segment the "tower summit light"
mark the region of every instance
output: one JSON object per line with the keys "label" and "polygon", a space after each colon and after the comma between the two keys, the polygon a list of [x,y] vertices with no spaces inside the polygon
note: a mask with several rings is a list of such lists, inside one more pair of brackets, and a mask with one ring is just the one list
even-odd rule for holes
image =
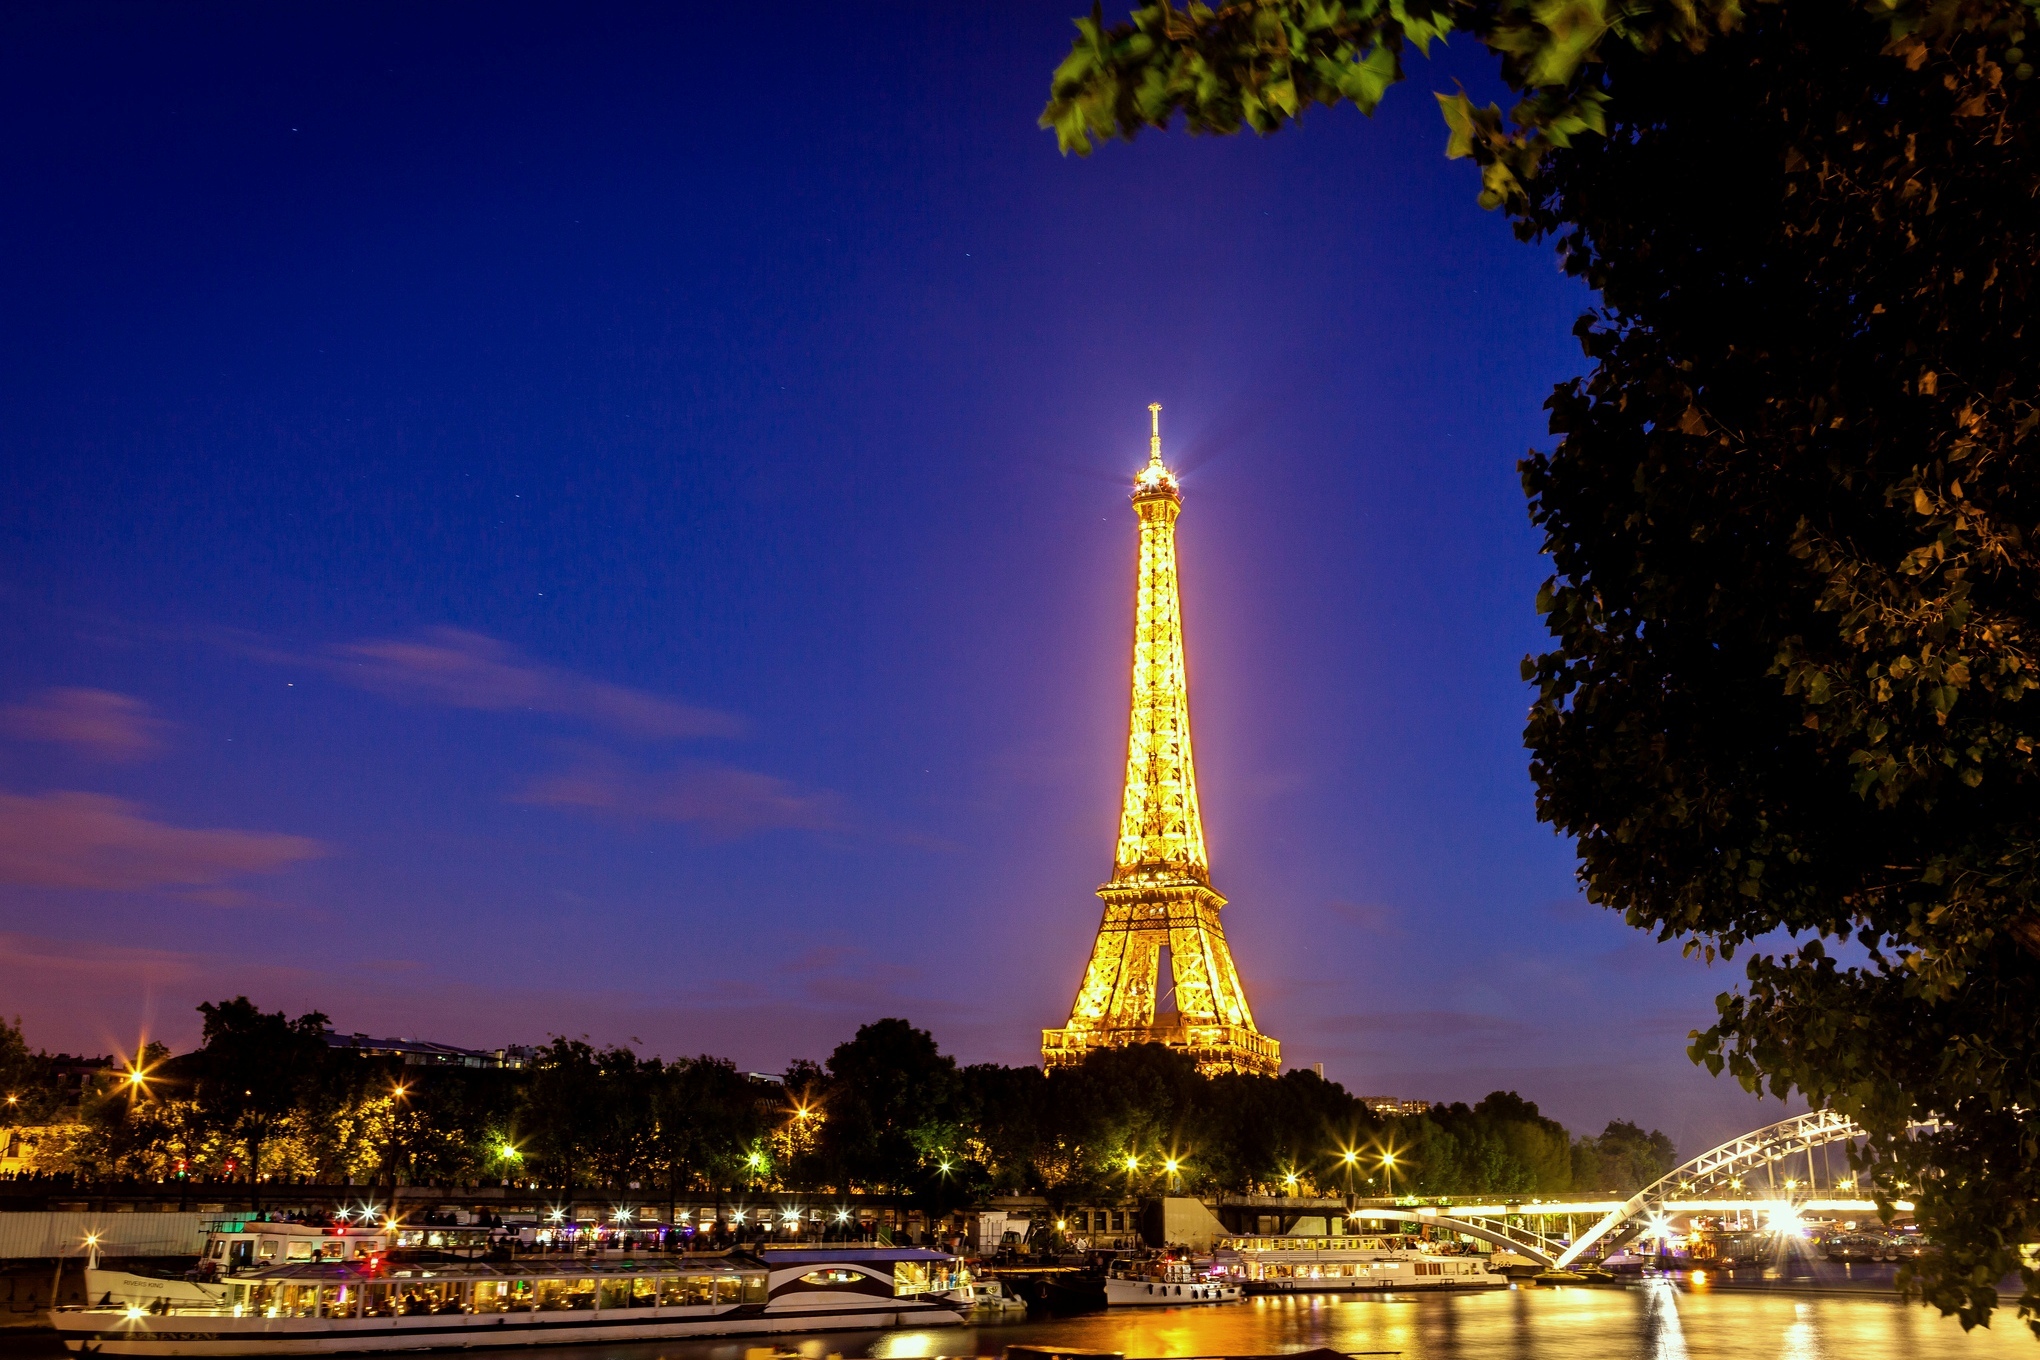
{"label": "tower summit light", "polygon": [[[1162,461],[1158,403],[1152,404],[1149,461],[1135,478],[1132,501],[1140,527],[1128,748],[1120,830],[1111,880],[1096,891],[1106,903],[1094,950],[1065,1028],[1043,1030],[1043,1061],[1049,1067],[1079,1063],[1090,1050],[1157,1042],[1189,1054],[1207,1074],[1230,1072],[1273,1074],[1279,1070],[1279,1042],[1257,1030],[1218,918],[1226,899],[1211,888],[1193,765],[1175,541],[1182,496],[1176,477]],[[1166,986],[1173,989],[1174,1010],[1157,1013]],[[1168,976],[1162,976],[1163,949],[1168,950]]]}

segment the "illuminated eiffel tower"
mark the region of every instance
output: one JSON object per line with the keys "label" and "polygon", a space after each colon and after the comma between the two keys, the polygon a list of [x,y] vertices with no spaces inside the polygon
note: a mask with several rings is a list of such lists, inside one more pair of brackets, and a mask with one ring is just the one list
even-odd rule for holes
{"label": "illuminated eiffel tower", "polygon": [[1140,527],[1129,739],[1120,833],[1111,880],[1096,891],[1106,904],[1094,950],[1065,1028],[1043,1030],[1043,1059],[1048,1067],[1078,1063],[1095,1048],[1158,1042],[1191,1055],[1204,1073],[1236,1072],[1274,1074],[1279,1070],[1279,1042],[1257,1030],[1218,918],[1226,899],[1211,888],[1192,755],[1175,538],[1182,497],[1175,477],[1163,463],[1156,403],[1148,466],[1136,477],[1132,499]]}

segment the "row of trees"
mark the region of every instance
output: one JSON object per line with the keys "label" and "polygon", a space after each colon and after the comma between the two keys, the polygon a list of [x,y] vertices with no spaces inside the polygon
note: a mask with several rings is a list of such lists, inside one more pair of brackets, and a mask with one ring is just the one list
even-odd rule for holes
{"label": "row of trees", "polygon": [[[711,1056],[670,1061],[557,1037],[527,1069],[420,1068],[326,1044],[326,1016],[267,1013],[242,998],[204,1006],[204,1047],[175,1057],[157,1047],[98,1086],[67,1127],[38,1150],[38,1168],[90,1178],[301,1180],[322,1183],[527,1183],[571,1193],[576,1187],[626,1188],[670,1199],[751,1189],[878,1193],[941,1211],[1000,1193],[1041,1193],[1057,1204],[1113,1202],[1167,1192],[1217,1191],[1494,1194],[1633,1189],[1671,1168],[1671,1141],[1623,1122],[1580,1140],[1512,1092],[1385,1121],[1337,1084],[1300,1070],[1277,1077],[1201,1076],[1188,1058],[1155,1045],[1102,1052],[1069,1069],[956,1064],[926,1032],[895,1018],[864,1026],[823,1063],[797,1062],[778,1080],[759,1079]],[[0,1078],[39,1111],[52,1101],[16,1028],[0,1032]]]}

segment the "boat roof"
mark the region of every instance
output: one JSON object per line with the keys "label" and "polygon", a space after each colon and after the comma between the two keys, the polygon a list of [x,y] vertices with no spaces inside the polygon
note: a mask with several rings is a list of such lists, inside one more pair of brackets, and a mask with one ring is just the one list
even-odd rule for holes
{"label": "boat roof", "polygon": [[702,1259],[677,1259],[605,1262],[578,1258],[533,1258],[510,1262],[455,1261],[430,1263],[296,1262],[241,1272],[222,1282],[233,1284],[258,1283],[352,1283],[430,1279],[534,1279],[726,1273],[763,1268],[757,1262],[740,1258],[714,1257]]}

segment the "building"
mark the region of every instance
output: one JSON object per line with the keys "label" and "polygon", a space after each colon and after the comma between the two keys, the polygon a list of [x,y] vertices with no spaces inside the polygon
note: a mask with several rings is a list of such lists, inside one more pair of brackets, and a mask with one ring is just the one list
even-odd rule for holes
{"label": "building", "polygon": [[1204,1073],[1239,1072],[1274,1075],[1280,1067],[1280,1044],[1257,1029],[1218,917],[1227,900],[1211,887],[1194,772],[1175,539],[1182,498],[1176,478],[1161,460],[1159,405],[1153,405],[1149,463],[1136,478],[1132,498],[1139,529],[1129,740],[1119,836],[1111,879],[1097,891],[1105,906],[1094,949],[1066,1027],[1042,1031],[1045,1066],[1072,1065],[1095,1049],[1156,1042],[1191,1055]]}
{"label": "building", "polygon": [[1360,1105],[1367,1105],[1367,1109],[1386,1119],[1398,1119],[1407,1115],[1419,1115],[1430,1108],[1430,1101],[1405,1101],[1391,1095],[1363,1095]]}
{"label": "building", "polygon": [[519,1069],[532,1064],[536,1052],[530,1047],[512,1046],[490,1050],[476,1050],[414,1039],[374,1038],[362,1033],[344,1034],[328,1031],[324,1037],[329,1047],[357,1052],[366,1056],[398,1057],[407,1066],[424,1066]]}

